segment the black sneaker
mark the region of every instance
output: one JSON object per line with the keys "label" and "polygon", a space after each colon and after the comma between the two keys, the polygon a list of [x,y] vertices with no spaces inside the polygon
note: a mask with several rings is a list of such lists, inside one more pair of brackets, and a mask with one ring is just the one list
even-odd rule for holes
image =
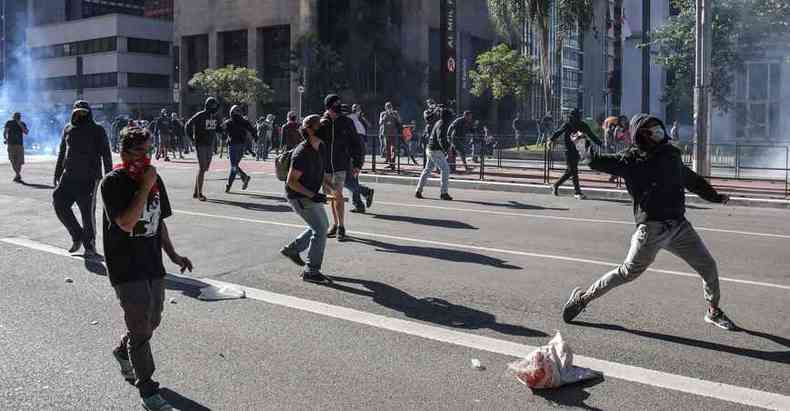
{"label": "black sneaker", "polygon": [[16,175],[12,181],[16,183],[21,183],[22,181],[22,180],[21,176],[17,175],[17,177]]}
{"label": "black sneaker", "polygon": [[415,197],[418,199],[422,199],[424,198],[421,191],[417,191],[415,194]]}
{"label": "black sneaker", "polygon": [[321,273],[317,271],[313,272],[304,272],[302,275],[302,280],[306,282],[314,283],[319,284],[332,284],[332,281]]}
{"label": "black sneaker", "polygon": [[559,196],[559,192],[558,189],[560,188],[555,185],[552,185],[551,190],[552,188],[552,195],[555,196]]}
{"label": "black sneaker", "polygon": [[72,253],[76,253],[82,246],[82,241],[76,240],[77,241],[73,241],[71,248],[68,249],[68,252],[74,254]]}
{"label": "black sneaker", "polygon": [[226,184],[225,193],[229,193],[231,188],[231,185],[228,184],[227,186]]}
{"label": "black sneaker", "polygon": [[349,211],[352,213],[362,214],[366,213],[366,208],[360,204],[360,205],[355,206],[352,210]]}
{"label": "black sneaker", "polygon": [[453,199],[448,193],[444,193],[440,195],[441,200],[449,201],[452,201]]}
{"label": "black sneaker", "polygon": [[338,226],[337,225],[333,225],[331,229],[327,232],[327,238],[335,238],[337,235],[338,230]]}
{"label": "black sneaker", "polygon": [[250,176],[246,176],[246,178],[244,177],[242,177],[243,184],[242,186],[242,190],[247,190],[251,178]]}
{"label": "black sneaker", "polygon": [[337,235],[337,239],[340,243],[341,242],[347,241],[348,237],[347,238],[345,227],[343,226],[339,226]]}
{"label": "black sneaker", "polygon": [[712,324],[718,327],[726,330],[733,331],[737,330],[737,326],[730,320],[722,310],[717,308],[715,311],[708,311],[704,318],[705,322]]}
{"label": "black sneaker", "polygon": [[287,247],[283,247],[280,251],[282,255],[288,258],[298,266],[302,267],[306,265],[306,264],[301,257],[300,254],[291,249]]}
{"label": "black sneaker", "polygon": [[370,189],[368,194],[366,197],[366,207],[369,208],[372,206],[373,202],[374,195],[375,191],[374,189]]}
{"label": "black sneaker", "polygon": [[579,287],[572,289],[571,295],[569,299],[566,303],[563,309],[563,320],[567,323],[572,321],[585,309],[586,305],[582,298],[583,293]]}

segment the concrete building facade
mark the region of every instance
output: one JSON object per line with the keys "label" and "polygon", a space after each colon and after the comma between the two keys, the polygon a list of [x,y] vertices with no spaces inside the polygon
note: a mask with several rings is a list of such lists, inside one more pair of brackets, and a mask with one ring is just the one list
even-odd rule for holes
{"label": "concrete building facade", "polygon": [[32,86],[37,90],[38,98],[54,106],[67,106],[77,99],[85,99],[108,117],[123,114],[151,116],[163,107],[171,105],[173,100],[171,76],[173,70],[172,47],[172,24],[166,21],[122,14],[110,14],[91,18],[34,26],[27,29],[27,43],[35,69],[30,73]]}

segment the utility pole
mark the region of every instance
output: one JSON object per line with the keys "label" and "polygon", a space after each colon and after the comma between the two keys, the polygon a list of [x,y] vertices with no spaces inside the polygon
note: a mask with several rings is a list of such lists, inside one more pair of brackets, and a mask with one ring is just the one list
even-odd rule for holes
{"label": "utility pole", "polygon": [[651,26],[651,0],[642,0],[642,27],[641,40],[644,45],[642,49],[642,103],[641,101],[642,112],[646,113],[650,113],[651,109],[650,104],[650,59],[650,46],[649,46]]}
{"label": "utility pole", "polygon": [[697,174],[710,177],[709,146],[710,116],[710,103],[712,32],[711,28],[712,18],[711,0],[696,0],[696,43],[695,66],[694,111],[695,140],[694,149],[694,168]]}

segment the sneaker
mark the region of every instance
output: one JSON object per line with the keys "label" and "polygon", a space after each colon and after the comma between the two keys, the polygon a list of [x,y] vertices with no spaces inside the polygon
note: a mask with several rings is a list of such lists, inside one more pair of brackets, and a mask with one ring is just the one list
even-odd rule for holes
{"label": "sneaker", "polygon": [[327,232],[327,238],[335,238],[337,235],[338,230],[338,226],[337,225],[333,225],[331,229]]}
{"label": "sneaker", "polygon": [[145,409],[149,411],[158,411],[173,410],[174,408],[158,393],[151,396],[142,399],[142,404]]}
{"label": "sneaker", "polygon": [[313,272],[307,272],[307,271],[302,274],[302,280],[306,282],[314,283],[319,284],[332,284],[332,281],[321,273],[317,271]]}
{"label": "sneaker", "polygon": [[337,234],[337,239],[339,242],[343,242],[347,240],[348,238],[346,234],[346,231],[344,226],[339,226]]}
{"label": "sneaker", "polygon": [[85,246],[84,244],[85,250],[84,257],[88,259],[93,259],[98,257],[99,255],[94,246],[86,244]]}
{"label": "sneaker", "polygon": [[21,176],[17,175],[17,177],[16,175],[12,181],[16,183],[21,183],[22,181],[22,180]]}
{"label": "sneaker", "polygon": [[552,195],[555,196],[559,196],[559,192],[558,189],[560,188],[555,185],[552,185],[551,189],[552,191]]}
{"label": "sneaker", "polygon": [[584,194],[580,193],[578,193],[574,195],[574,198],[578,200],[585,200],[587,198]]}
{"label": "sneaker", "polygon": [[415,191],[415,197],[418,199],[422,199],[424,198],[421,191],[417,191],[416,193]]}
{"label": "sneaker", "polygon": [[366,213],[366,208],[360,204],[360,205],[355,206],[352,210],[349,211],[352,213],[362,214]]}
{"label": "sneaker", "polygon": [[120,372],[123,378],[129,383],[134,384],[136,379],[132,365],[126,354],[118,351],[115,348],[112,352],[114,357],[120,366]]}
{"label": "sneaker", "polygon": [[571,295],[569,299],[566,303],[563,309],[563,320],[567,323],[572,321],[585,309],[586,305],[582,298],[583,293],[579,287],[572,289]]}
{"label": "sneaker", "polygon": [[370,189],[368,194],[366,197],[366,207],[369,208],[372,206],[373,202],[374,195],[375,191],[374,189]]}
{"label": "sneaker", "polygon": [[229,193],[231,188],[231,185],[229,184],[227,184],[225,189],[225,193]]}
{"label": "sneaker", "polygon": [[164,161],[166,162],[170,162],[172,160],[168,157],[165,157]]}
{"label": "sneaker", "polygon": [[246,190],[248,188],[251,178],[250,176],[246,176],[246,178],[244,177],[242,177],[243,184],[242,186],[242,190]]}
{"label": "sneaker", "polygon": [[441,200],[449,201],[452,201],[453,199],[448,193],[444,193],[440,195]]}
{"label": "sneaker", "polygon": [[80,241],[73,241],[71,248],[68,249],[68,252],[74,254],[72,253],[76,253],[82,246],[82,242]]}
{"label": "sneaker", "polygon": [[726,315],[722,310],[717,308],[715,311],[708,311],[704,318],[705,322],[712,324],[718,327],[726,330],[733,331],[737,329],[737,327]]}
{"label": "sneaker", "polygon": [[294,250],[287,247],[283,247],[280,251],[282,255],[288,258],[297,265],[301,267],[305,266],[306,264],[301,257],[299,253]]}

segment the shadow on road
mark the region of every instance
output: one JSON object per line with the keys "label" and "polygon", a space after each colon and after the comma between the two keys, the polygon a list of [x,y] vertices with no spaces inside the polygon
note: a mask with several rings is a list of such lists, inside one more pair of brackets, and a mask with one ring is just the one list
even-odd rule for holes
{"label": "shadow on road", "polygon": [[469,224],[465,223],[461,221],[441,219],[428,218],[399,215],[390,215],[369,213],[367,214],[374,218],[389,221],[402,222],[437,227],[456,229],[468,229],[477,230],[478,228]]}
{"label": "shadow on road", "polygon": [[243,192],[231,192],[226,194],[251,197],[262,199],[276,201],[286,203],[287,199],[283,196],[268,195],[262,194]]}
{"label": "shadow on road", "polygon": [[348,240],[375,247],[377,251],[390,253],[411,255],[462,263],[472,263],[504,269],[518,270],[523,268],[508,263],[504,260],[473,252],[443,248],[415,246],[389,243],[381,241],[361,238],[352,237]]}
{"label": "shadow on road", "polygon": [[53,189],[56,187],[49,185],[43,184],[29,183],[23,181],[19,183],[24,186],[33,188],[38,189]]}
{"label": "shadow on road", "polygon": [[604,381],[603,375],[601,378],[585,381],[575,384],[567,385],[556,389],[540,390],[533,390],[532,393],[537,396],[541,397],[555,405],[578,408],[585,410],[596,411],[602,411],[598,408],[592,407],[583,402],[592,395],[584,390],[599,384]]}
{"label": "shadow on road", "polygon": [[174,280],[169,274],[165,279],[165,286],[167,290],[176,291],[180,291],[182,295],[192,298],[197,299],[198,295],[200,295],[200,289],[211,285],[198,280],[190,278],[187,279],[183,278],[179,278],[179,281]]}
{"label": "shadow on road", "polygon": [[272,205],[248,202],[234,201],[224,200],[210,199],[206,202],[216,204],[232,206],[254,211],[275,212],[292,212],[293,210],[290,206],[280,205]]}
{"label": "shadow on road", "polygon": [[[625,205],[632,205],[634,201],[625,199],[601,198],[591,198],[592,201],[599,201],[604,202],[617,203]],[[709,210],[709,207],[705,207],[693,205],[687,203],[685,206],[687,209],[702,210]]]}
{"label": "shadow on road", "polygon": [[[329,276],[333,282],[324,286],[353,294],[370,297],[379,305],[402,313],[409,318],[449,327],[465,329],[481,329],[486,328],[508,335],[527,337],[547,337],[548,335],[541,331],[515,325],[498,323],[494,315],[486,312],[463,306],[454,304],[442,299],[429,297],[423,298],[417,298],[399,289],[380,282],[333,276]],[[363,286],[366,290],[348,286],[340,283],[355,284]]]}
{"label": "shadow on road", "polygon": [[[598,323],[591,323],[579,321],[575,321],[571,324],[588,327],[609,330],[626,332],[643,337],[656,339],[668,342],[712,350],[756,359],[785,364],[790,364],[790,350],[786,351],[763,351],[746,348],[730,346],[718,343],[699,340],[689,338],[658,333],[647,331],[630,329],[618,325]],[[753,336],[768,339],[780,345],[790,348],[790,340],[777,336],[765,333],[743,329],[738,330]]]}
{"label": "shadow on road", "polygon": [[506,203],[500,203],[480,201],[468,200],[454,200],[453,203],[464,203],[496,207],[502,207],[520,210],[543,210],[566,211],[569,209],[567,208],[543,207],[544,206],[532,205],[523,203],[516,201],[509,201]]}
{"label": "shadow on road", "polygon": [[161,396],[173,406],[177,410],[188,411],[210,411],[210,409],[167,388],[161,388],[160,391]]}

